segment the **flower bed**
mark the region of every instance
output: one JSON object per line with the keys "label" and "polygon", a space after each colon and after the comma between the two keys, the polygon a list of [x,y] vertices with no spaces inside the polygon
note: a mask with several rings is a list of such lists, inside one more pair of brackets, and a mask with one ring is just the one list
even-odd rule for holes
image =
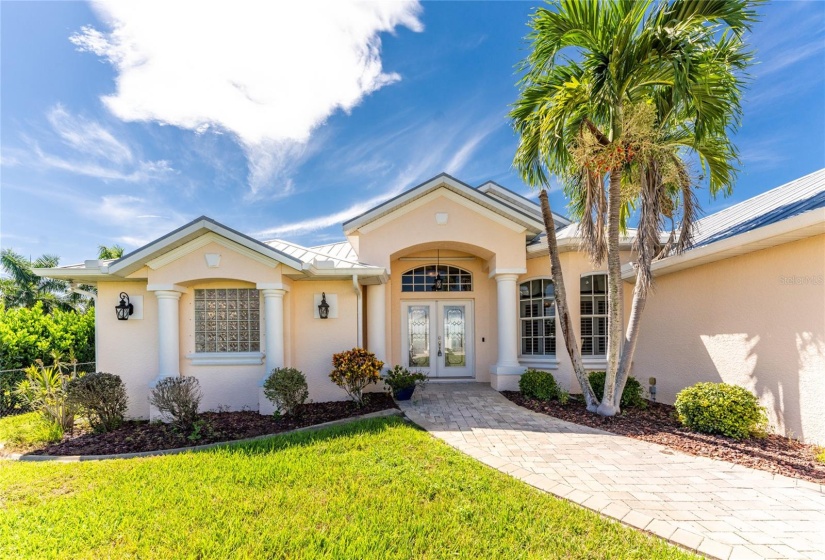
{"label": "flower bed", "polygon": [[542,401],[524,397],[520,392],[506,391],[502,394],[514,403],[534,411],[567,421],[658,444],[693,455],[708,457],[774,473],[819,483],[825,483],[825,465],[816,460],[817,448],[792,439],[773,434],[761,439],[736,440],[725,436],[696,433],[680,425],[676,417],[674,407],[660,403],[649,403],[648,409],[625,408],[620,416],[612,417],[602,417],[587,411],[582,401],[571,398],[567,405],[561,405],[555,401]]}
{"label": "flower bed", "polygon": [[231,412],[208,412],[200,414],[195,432],[182,433],[168,424],[144,421],[128,421],[116,430],[106,433],[75,432],[58,443],[49,444],[28,452],[34,455],[93,455],[116,454],[179,448],[279,433],[295,429],[393,408],[397,408],[391,397],[382,393],[365,394],[364,407],[357,407],[352,401],[341,401],[303,404],[300,414],[281,416],[262,415],[253,411]]}

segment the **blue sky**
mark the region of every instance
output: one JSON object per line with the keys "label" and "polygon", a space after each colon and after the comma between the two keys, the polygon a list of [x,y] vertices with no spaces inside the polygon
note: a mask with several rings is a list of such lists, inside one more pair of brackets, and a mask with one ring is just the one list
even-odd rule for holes
{"label": "blue sky", "polygon": [[[196,9],[185,3],[127,3],[115,8],[78,2],[1,2],[0,12],[0,245],[34,257],[44,253],[60,255],[63,265],[95,257],[97,245],[118,243],[131,250],[203,214],[261,239],[281,238],[308,245],[342,239],[341,222],[443,171],[475,186],[490,179],[527,196],[532,196],[510,165],[517,142],[505,114],[517,96],[514,67],[526,54],[527,19],[539,2],[398,2],[356,7],[345,4],[234,2]],[[715,211],[825,166],[825,2],[768,3],[749,40],[758,57],[744,105],[744,122],[735,139],[742,156],[741,172],[732,197],[711,201],[705,190],[698,196],[706,212]],[[557,190],[550,197],[555,211],[564,211],[565,201]]]}

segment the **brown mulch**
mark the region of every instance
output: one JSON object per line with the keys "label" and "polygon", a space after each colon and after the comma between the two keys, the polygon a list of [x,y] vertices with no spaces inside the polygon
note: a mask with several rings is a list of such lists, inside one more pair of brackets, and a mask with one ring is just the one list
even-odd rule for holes
{"label": "brown mulch", "polygon": [[625,409],[617,417],[602,417],[587,411],[583,402],[572,398],[565,406],[555,401],[547,402],[525,397],[518,392],[506,391],[502,394],[516,404],[534,411],[567,421],[658,444],[689,454],[722,460],[761,470],[822,484],[825,483],[825,465],[816,461],[815,446],[807,445],[795,440],[777,435],[770,435],[761,439],[736,440],[725,436],[696,433],[680,425],[673,406],[660,403],[650,403],[647,409]]}
{"label": "brown mulch", "polygon": [[202,424],[196,437],[191,433],[182,433],[170,425],[157,422],[139,421],[127,421],[118,429],[108,433],[77,433],[68,435],[60,442],[29,452],[30,455],[93,455],[116,454],[179,448],[241,439],[277,433],[397,407],[392,398],[385,393],[371,393],[365,396],[365,405],[360,408],[350,401],[312,403],[304,404],[300,414],[277,417],[252,411],[232,412],[207,412],[200,415]]}

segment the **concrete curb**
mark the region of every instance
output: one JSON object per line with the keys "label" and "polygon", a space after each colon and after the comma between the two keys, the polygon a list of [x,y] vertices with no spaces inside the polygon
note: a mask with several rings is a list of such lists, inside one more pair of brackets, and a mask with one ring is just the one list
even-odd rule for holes
{"label": "concrete curb", "polygon": [[278,433],[259,436],[244,439],[213,443],[196,446],[170,449],[119,454],[99,455],[86,455],[64,456],[13,454],[4,454],[0,449],[0,459],[24,462],[54,462],[67,463],[116,459],[123,459],[177,454],[189,452],[207,450],[215,448],[263,440],[278,436],[307,431],[314,431],[334,426],[343,425],[362,420],[395,416],[404,416],[403,410],[395,409],[387,409],[385,410],[323,423]]}

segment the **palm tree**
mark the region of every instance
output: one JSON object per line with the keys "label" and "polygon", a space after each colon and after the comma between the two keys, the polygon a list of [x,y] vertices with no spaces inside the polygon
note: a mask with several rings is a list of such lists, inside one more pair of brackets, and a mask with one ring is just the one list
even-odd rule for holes
{"label": "palm tree", "polygon": [[118,259],[123,256],[124,248],[116,244],[109,247],[102,245],[98,245],[98,259]]}
{"label": "palm tree", "polygon": [[65,295],[69,287],[67,282],[50,278],[40,277],[33,273],[32,268],[52,268],[59,265],[59,257],[52,255],[44,255],[31,262],[11,249],[3,249],[0,253],[0,267],[8,277],[0,283],[0,289],[5,307],[33,307],[36,302],[42,302],[44,311],[50,313],[54,308],[66,310],[74,309],[77,304]]}
{"label": "palm tree", "polygon": [[[706,172],[711,195],[730,190],[735,174],[736,151],[726,135],[739,123],[742,74],[750,59],[740,37],[756,19],[755,0],[554,0],[549,8],[538,9],[532,17],[531,50],[522,67],[521,94],[510,114],[521,139],[514,161],[528,185],[547,187],[550,172],[561,177],[574,214],[579,220],[584,246],[594,263],[608,262],[608,365],[603,398],[596,411],[604,415],[616,415],[638,334],[639,322],[650,284],[650,265],[657,252],[661,218],[677,208],[673,197],[679,194],[682,224],[674,250],[684,250],[690,245],[690,227],[695,211],[694,185],[684,158],[695,157]],[[623,340],[623,293],[619,247],[619,235],[633,206],[639,207],[640,219],[635,247],[638,257],[637,280],[627,337]],[[591,411],[590,391],[576,345],[567,345]],[[549,239],[553,225],[545,223]]]}

